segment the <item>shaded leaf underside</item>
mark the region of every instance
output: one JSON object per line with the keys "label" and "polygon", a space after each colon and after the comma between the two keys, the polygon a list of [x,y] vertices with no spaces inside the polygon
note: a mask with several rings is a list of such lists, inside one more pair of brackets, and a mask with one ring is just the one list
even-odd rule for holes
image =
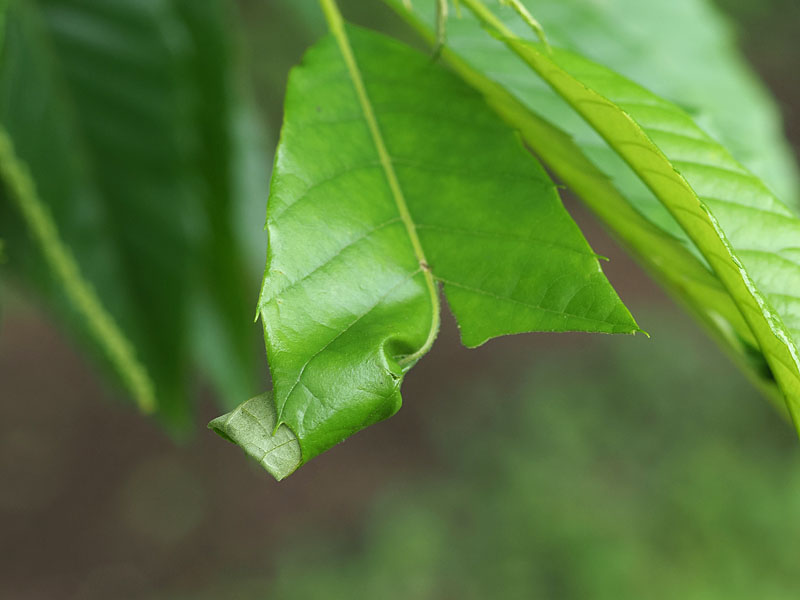
{"label": "shaded leaf underside", "polygon": [[300,447],[296,437],[284,424],[278,427],[274,403],[271,392],[266,392],[243,403],[231,412],[210,421],[209,427],[225,439],[238,445],[252,458],[266,470],[280,480],[292,473],[299,465],[301,461]]}

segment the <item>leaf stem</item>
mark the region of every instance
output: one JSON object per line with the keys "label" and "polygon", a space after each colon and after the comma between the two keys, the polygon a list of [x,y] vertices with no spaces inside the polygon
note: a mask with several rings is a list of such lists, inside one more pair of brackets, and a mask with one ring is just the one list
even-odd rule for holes
{"label": "leaf stem", "polygon": [[543,28],[539,22],[534,18],[523,4],[518,0],[501,0],[502,4],[510,5],[530,28],[535,32],[537,36],[546,48],[549,53],[550,51],[550,47]]}
{"label": "leaf stem", "polygon": [[410,367],[431,348],[438,332],[440,320],[440,305],[438,288],[418,236],[415,224],[408,209],[406,201],[394,169],[392,159],[387,149],[377,120],[344,26],[344,22],[335,0],[319,0],[330,30],[336,40],[342,54],[357,95],[393,197],[411,243],[414,253],[421,268],[429,292],[432,312],[430,328],[426,340],[418,350],[397,360],[402,367]]}
{"label": "leaf stem", "polygon": [[499,35],[510,38],[514,37],[514,33],[488,8],[479,0],[461,0],[475,15],[480,21],[496,30]]}
{"label": "leaf stem", "polygon": [[135,399],[142,413],[152,413],[156,407],[153,385],[144,366],[138,360],[132,345],[103,305],[89,282],[85,280],[71,251],[61,238],[54,220],[47,207],[38,197],[34,182],[26,166],[16,155],[12,140],[4,128],[0,127],[0,177],[5,181],[10,193],[44,256],[46,262],[63,287],[65,293],[75,309],[85,320],[89,330],[99,345],[104,348],[112,364]]}
{"label": "leaf stem", "polygon": [[448,13],[448,0],[437,0],[436,6],[437,34],[437,42],[434,51],[434,57],[438,57],[446,42]]}

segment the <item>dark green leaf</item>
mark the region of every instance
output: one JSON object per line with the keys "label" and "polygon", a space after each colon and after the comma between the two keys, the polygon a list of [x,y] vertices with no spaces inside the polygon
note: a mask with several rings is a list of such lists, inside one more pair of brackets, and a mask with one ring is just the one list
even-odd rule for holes
{"label": "dark green leaf", "polygon": [[[57,101],[61,92],[50,72],[49,52],[43,44],[31,43],[44,37],[43,25],[30,5],[15,3],[8,15],[0,75],[0,119],[9,136],[3,158],[3,193],[21,207],[26,202],[27,225],[10,203],[0,204],[3,214],[0,224],[8,241],[8,266],[38,284],[38,288],[72,319],[75,327],[88,343],[98,341],[87,313],[74,302],[77,297],[91,291],[77,270],[88,276],[108,309],[126,333],[133,329],[128,317],[134,313],[121,278],[122,264],[113,242],[97,189],[86,176],[86,165],[78,148],[74,129],[70,127],[66,105]],[[153,401],[148,394],[129,387],[141,405],[146,406]],[[28,226],[39,246],[28,246]],[[103,357],[111,355],[108,344],[101,341]],[[112,364],[124,379],[125,374]],[[54,267],[60,261],[64,268]]]}
{"label": "dark green leaf", "polygon": [[131,344],[95,293],[90,283],[84,279],[72,253],[60,237],[50,212],[38,196],[35,184],[26,166],[18,159],[13,144],[6,131],[0,127],[0,178],[4,181],[8,196],[17,207],[30,231],[63,294],[78,314],[92,339],[104,351],[107,358],[143,412],[152,412],[156,406],[153,384],[147,372],[139,361]]}
{"label": "dark green leaf", "polygon": [[[233,231],[233,213],[245,190],[232,166],[250,140],[235,133],[242,106],[227,39],[229,19],[221,1],[195,3],[176,0],[108,1],[41,0],[37,2],[13,2],[0,73],[0,121],[7,127],[20,160],[27,166],[63,240],[76,259],[79,268],[135,348],[155,384],[159,408],[163,418],[177,427],[189,420],[186,386],[194,354],[231,401],[252,394],[253,340],[247,291],[240,243]],[[30,246],[17,214],[2,206],[3,235],[8,237],[9,268],[19,277],[31,282],[71,323],[73,330],[88,343],[86,325],[45,268],[40,249]]]}
{"label": "dark green leaf", "polygon": [[[193,48],[189,64],[193,85],[194,128],[201,137],[200,147],[194,155],[194,172],[201,177],[198,181],[205,231],[198,259],[203,269],[191,299],[196,303],[191,343],[196,362],[211,375],[226,407],[236,406],[253,392],[258,343],[252,317],[252,303],[258,292],[257,281],[252,276],[262,268],[250,269],[240,213],[252,206],[259,210],[259,220],[263,219],[263,199],[266,195],[267,177],[262,173],[263,163],[255,170],[244,170],[249,161],[266,161],[258,136],[259,125],[236,68],[237,45],[230,32],[235,31],[232,16],[224,3],[219,1],[175,0],[177,8],[190,34]],[[250,220],[244,224],[257,235],[262,231],[257,223]],[[263,262],[263,251],[259,244],[256,260]]]}

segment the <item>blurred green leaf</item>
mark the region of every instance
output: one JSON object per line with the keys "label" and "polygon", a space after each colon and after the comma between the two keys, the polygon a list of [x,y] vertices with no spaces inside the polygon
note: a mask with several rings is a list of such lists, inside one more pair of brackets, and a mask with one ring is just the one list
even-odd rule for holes
{"label": "blurred green leaf", "polygon": [[0,177],[5,182],[10,198],[16,205],[62,291],[82,320],[94,342],[103,349],[107,357],[142,411],[151,413],[155,408],[153,383],[139,361],[131,344],[102,304],[91,285],[83,277],[72,253],[60,237],[50,212],[38,196],[35,185],[27,168],[18,159],[12,142],[5,130],[0,127]]}
{"label": "blurred green leaf", "polygon": [[[197,363],[208,372],[217,385],[225,406],[234,407],[253,393],[258,344],[252,317],[254,302],[259,290],[253,274],[261,271],[249,268],[247,240],[243,225],[263,236],[259,221],[241,222],[240,214],[256,206],[260,211],[258,220],[263,220],[263,199],[267,194],[267,176],[262,172],[267,161],[259,135],[260,124],[239,67],[239,41],[231,33],[236,31],[231,12],[223,1],[174,0],[191,37],[193,50],[189,66],[193,84],[194,127],[202,139],[195,157],[194,172],[201,177],[199,184],[206,231],[200,250],[201,275],[193,298],[196,304],[191,345]],[[248,161],[258,161],[259,170],[245,170]],[[264,260],[261,245],[257,249],[259,263]]]}
{"label": "blurred green leaf", "polygon": [[[0,75],[0,120],[8,130],[20,159],[26,164],[67,246],[71,249],[82,272],[135,347],[155,384],[159,410],[165,421],[178,428],[189,420],[187,385],[193,352],[189,340],[202,347],[195,354],[208,358],[201,364],[232,399],[251,395],[253,359],[242,259],[230,214],[242,188],[234,179],[232,161],[239,139],[234,137],[234,119],[241,105],[228,39],[230,22],[221,2],[66,0],[40,0],[36,2],[12,1]],[[31,247],[17,214],[2,206],[2,235],[8,239],[9,267],[18,278],[34,284],[86,343],[86,324],[76,314],[45,267],[38,249]]]}
{"label": "blurred green leaf", "polygon": [[639,330],[603,275],[596,258],[565,211],[548,176],[474,92],[419,53],[379,35],[354,28],[344,29],[334,16],[333,35],[314,47],[291,75],[286,100],[286,114],[273,177],[267,217],[270,245],[260,307],[273,381],[278,424],[286,424],[298,436],[304,462],[366,426],[393,414],[400,407],[400,385],[406,372],[429,350],[439,327],[439,281],[442,285],[467,346],[476,346],[495,336],[528,331],[593,331],[627,334]]}

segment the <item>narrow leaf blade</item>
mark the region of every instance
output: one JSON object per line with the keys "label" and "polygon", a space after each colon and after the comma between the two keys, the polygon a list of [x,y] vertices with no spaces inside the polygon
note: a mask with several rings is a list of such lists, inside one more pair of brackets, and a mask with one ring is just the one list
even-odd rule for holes
{"label": "narrow leaf blade", "polygon": [[[175,430],[184,430],[191,418],[188,380],[194,362],[217,384],[229,407],[253,393],[257,328],[253,326],[247,298],[255,296],[257,289],[248,290],[240,239],[235,233],[234,215],[249,194],[234,163],[254,145],[235,130],[235,121],[242,119],[244,104],[235,71],[223,1],[148,0],[129,2],[46,0],[35,3],[12,0],[0,72],[0,121],[8,131],[18,158],[32,175],[40,199],[81,272],[136,351],[155,387],[159,416]],[[8,271],[32,287],[49,302],[89,352],[108,363],[84,319],[71,305],[58,277],[53,278],[39,249],[31,246],[24,226],[12,204],[0,203],[0,234],[8,240]],[[263,176],[251,170],[250,179]]]}
{"label": "narrow leaf blade", "polygon": [[555,50],[550,53],[516,37],[478,0],[464,0],[477,16],[500,34],[505,44],[519,56],[583,117],[626,162],[670,212],[708,262],[738,307],[760,346],[785,397],[788,409],[800,426],[800,354],[797,349],[800,330],[795,330],[800,312],[800,257],[796,245],[800,237],[800,221],[754,176],[732,158],[725,149],[709,137],[679,108],[620,76],[573,53]]}

